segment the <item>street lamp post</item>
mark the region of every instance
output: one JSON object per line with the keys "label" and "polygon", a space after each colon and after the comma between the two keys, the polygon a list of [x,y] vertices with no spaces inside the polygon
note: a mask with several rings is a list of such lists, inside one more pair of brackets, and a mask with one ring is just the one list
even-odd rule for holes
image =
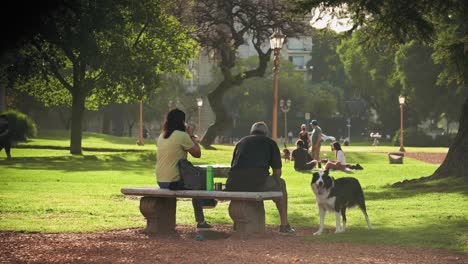
{"label": "street lamp post", "polygon": [[289,98],[286,102],[286,104],[285,104],[283,99],[281,99],[280,102],[280,108],[281,110],[284,114],[284,135],[285,141],[286,143],[287,133],[287,114],[289,111],[291,107],[291,101]]}
{"label": "street lamp post", "polygon": [[275,31],[270,37],[270,43],[271,47],[274,51],[274,86],[273,103],[272,116],[273,114],[272,127],[272,139],[276,141],[277,139],[277,128],[278,94],[278,86],[279,60],[279,54],[284,42],[286,36],[279,31]]}
{"label": "street lamp post", "polygon": [[399,96],[400,112],[400,147],[399,151],[401,152],[405,152],[404,146],[404,142],[403,123],[403,106],[405,102],[405,97],[401,95]]}
{"label": "street lamp post", "polygon": [[[140,97],[139,112],[139,138],[137,144],[138,145],[142,146],[144,145],[143,138],[143,107],[142,96]],[[145,87],[143,84],[142,87],[142,91],[143,91]]]}
{"label": "street lamp post", "polygon": [[198,97],[197,99],[196,97],[198,109],[198,134],[200,137],[201,133],[201,111],[203,104],[203,99],[200,97]]}

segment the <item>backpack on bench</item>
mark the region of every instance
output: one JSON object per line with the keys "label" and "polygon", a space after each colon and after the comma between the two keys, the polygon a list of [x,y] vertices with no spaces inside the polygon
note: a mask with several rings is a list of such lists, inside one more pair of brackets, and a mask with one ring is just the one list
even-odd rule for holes
{"label": "backpack on bench", "polygon": [[[184,184],[184,189],[191,190],[206,190],[206,172],[200,168],[194,166],[191,162],[186,159],[179,160],[177,165],[179,169],[179,173]],[[206,209],[215,208],[217,204],[217,200],[213,199],[200,199],[202,202],[202,207]]]}
{"label": "backpack on bench", "polygon": [[206,176],[200,168],[194,166],[191,162],[186,159],[181,159],[180,161],[179,159],[177,166],[178,166],[182,181],[184,182],[184,188],[190,190],[206,190]]}

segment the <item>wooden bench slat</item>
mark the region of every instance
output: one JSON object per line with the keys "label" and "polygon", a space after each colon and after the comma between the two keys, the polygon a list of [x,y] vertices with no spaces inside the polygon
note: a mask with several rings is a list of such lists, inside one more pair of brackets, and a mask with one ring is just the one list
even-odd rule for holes
{"label": "wooden bench slat", "polygon": [[282,192],[235,192],[215,191],[193,190],[182,190],[172,191],[174,190],[161,189],[153,187],[141,187],[137,188],[122,188],[121,192],[126,195],[130,195],[150,197],[168,197],[191,198],[206,198],[217,199],[224,200],[222,199],[231,200],[251,200],[255,201],[270,200],[282,197]]}

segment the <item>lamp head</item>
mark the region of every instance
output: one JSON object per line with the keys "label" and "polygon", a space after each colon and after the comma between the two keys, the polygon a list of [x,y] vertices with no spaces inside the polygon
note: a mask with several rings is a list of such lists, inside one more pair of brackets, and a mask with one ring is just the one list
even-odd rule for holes
{"label": "lamp head", "polygon": [[197,102],[197,106],[200,107],[204,106],[203,105],[203,99],[201,97],[197,97],[199,98],[196,98]]}
{"label": "lamp head", "polygon": [[270,37],[270,45],[271,49],[281,49],[284,43],[284,41],[286,37],[287,36],[283,34],[278,30],[277,29]]}
{"label": "lamp head", "polygon": [[401,95],[399,97],[399,103],[400,105],[404,105],[405,101],[405,97]]}

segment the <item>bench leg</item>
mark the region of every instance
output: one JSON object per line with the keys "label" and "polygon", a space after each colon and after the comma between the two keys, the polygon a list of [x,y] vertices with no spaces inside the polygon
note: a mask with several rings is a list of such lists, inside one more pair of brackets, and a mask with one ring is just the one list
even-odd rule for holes
{"label": "bench leg", "polygon": [[234,220],[235,231],[243,233],[261,233],[265,232],[265,214],[264,205],[263,201],[258,202],[254,201],[243,201],[231,200],[229,207],[229,216]]}
{"label": "bench leg", "polygon": [[147,221],[147,225],[144,232],[149,234],[160,233],[170,233],[175,232],[176,218],[176,198],[169,198],[147,197],[142,197],[140,201],[140,211],[145,217]]}

